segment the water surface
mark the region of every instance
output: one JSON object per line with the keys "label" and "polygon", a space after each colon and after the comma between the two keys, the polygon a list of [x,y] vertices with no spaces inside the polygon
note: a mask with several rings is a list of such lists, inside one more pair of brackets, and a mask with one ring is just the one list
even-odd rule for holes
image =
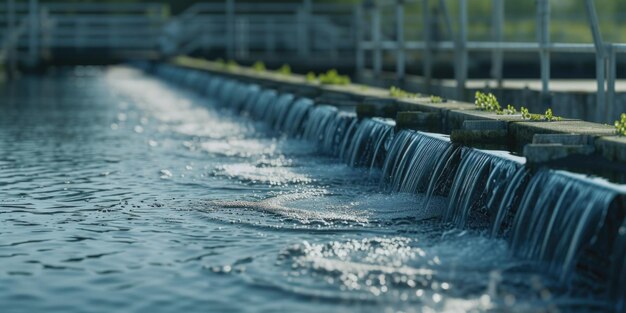
{"label": "water surface", "polygon": [[313,144],[271,132],[264,125],[215,107],[210,100],[125,67],[64,69],[43,77],[29,77],[1,87],[0,110],[0,300],[4,312],[194,312],[217,311],[261,312],[284,311],[311,312],[422,312],[571,310],[585,301],[564,297],[564,288],[540,272],[537,265],[511,257],[504,240],[491,239],[479,232],[456,230],[440,222],[437,216],[447,201],[439,198],[426,209],[424,196],[381,192],[378,172],[348,167],[336,159],[320,156]]}

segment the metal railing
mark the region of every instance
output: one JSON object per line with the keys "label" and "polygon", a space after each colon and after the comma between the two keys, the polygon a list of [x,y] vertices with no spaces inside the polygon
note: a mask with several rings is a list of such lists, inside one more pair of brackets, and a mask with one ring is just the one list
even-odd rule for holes
{"label": "metal railing", "polygon": [[[403,80],[413,61],[409,59],[417,53],[423,69],[422,75],[426,86],[432,86],[434,64],[441,52],[453,55],[457,98],[463,97],[467,83],[470,54],[483,53],[490,54],[491,76],[501,87],[503,80],[503,61],[506,53],[537,53],[539,61],[543,100],[550,101],[550,64],[552,53],[585,53],[595,56],[597,85],[597,105],[602,106],[604,117],[614,116],[615,87],[617,55],[626,52],[626,44],[605,43],[601,34],[593,0],[584,0],[589,28],[593,36],[593,44],[551,42],[550,34],[551,13],[549,0],[536,0],[537,33],[536,41],[518,42],[504,41],[505,12],[505,0],[492,0],[491,18],[483,18],[491,28],[491,40],[485,41],[469,40],[468,0],[365,0],[357,4],[320,3],[309,0],[287,3],[250,2],[230,0],[195,4],[176,16],[170,16],[168,6],[158,3],[41,3],[37,0],[23,1],[7,0],[5,6],[0,6],[0,31],[6,62],[13,65],[18,57],[23,63],[34,64],[49,52],[84,51],[142,51],[168,55],[198,53],[206,55],[222,54],[231,59],[264,60],[320,60],[319,64],[355,64],[357,74],[362,74],[366,68],[367,53],[371,53],[371,70],[377,78],[382,74],[384,54],[394,55],[396,79]],[[436,36],[431,12],[434,3],[443,18],[443,36]],[[458,5],[456,15],[452,16],[445,4],[454,2]],[[405,15],[410,8],[410,14],[421,13],[421,19]],[[25,28],[18,31],[18,24]]]}
{"label": "metal railing", "polygon": [[[538,53],[540,61],[540,72],[542,100],[548,104],[550,100],[550,53],[587,53],[594,54],[596,60],[597,104],[603,107],[605,120],[609,120],[618,112],[614,112],[616,69],[616,54],[626,53],[626,44],[607,43],[603,41],[593,0],[584,0],[588,22],[594,40],[594,44],[566,43],[550,42],[550,0],[537,0],[537,42],[504,42],[502,30],[505,22],[504,10],[505,0],[492,0],[492,41],[468,41],[468,31],[467,0],[458,0],[459,13],[456,17],[457,30],[453,30],[452,25],[453,18],[448,11],[445,1],[440,0],[436,3],[444,17],[446,31],[451,35],[452,40],[442,41],[433,41],[431,34],[428,8],[434,0],[418,0],[422,3],[423,23],[422,27],[423,33],[422,40],[406,41],[404,34],[406,26],[404,22],[405,8],[406,3],[418,3],[418,1],[404,0],[378,1],[370,0],[362,3],[358,10],[361,21],[360,25],[365,24],[365,19],[369,18],[370,34],[367,40],[364,27],[359,27],[358,41],[356,51],[356,73],[363,73],[366,68],[365,53],[369,51],[372,55],[371,68],[375,77],[381,77],[383,51],[391,51],[396,57],[396,79],[403,80],[405,76],[406,53],[411,51],[422,53],[423,78],[427,89],[432,85],[433,52],[448,52],[454,54],[454,68],[457,99],[463,99],[468,78],[468,64],[469,52],[477,52],[492,53],[491,62],[491,76],[501,88],[503,80],[503,53],[508,52],[517,52]],[[394,9],[394,37],[384,39],[381,24],[381,11],[390,7]]]}
{"label": "metal railing", "polygon": [[168,41],[166,50],[171,53],[180,53],[187,54],[200,50],[223,49],[227,58],[248,58],[255,53],[259,58],[275,56],[278,51],[281,58],[290,55],[302,57],[319,56],[333,59],[343,55],[351,58],[354,54],[354,48],[356,44],[355,31],[356,18],[352,5],[314,3],[310,0],[306,0],[301,3],[280,3],[236,2],[232,0],[227,0],[221,3],[197,3],[172,20],[166,27]]}
{"label": "metal railing", "polygon": [[[170,19],[168,5],[156,3],[42,3],[36,0],[30,0],[26,3],[13,0],[8,0],[7,6],[0,7],[0,22],[3,45],[7,45],[11,40],[16,41],[11,45],[16,52],[7,54],[8,62],[22,62],[30,65],[34,65],[45,56],[57,52],[62,53],[69,50],[82,51],[91,51],[146,52],[156,53],[161,49],[159,45],[165,23]],[[24,36],[15,36],[15,20],[26,22]]]}

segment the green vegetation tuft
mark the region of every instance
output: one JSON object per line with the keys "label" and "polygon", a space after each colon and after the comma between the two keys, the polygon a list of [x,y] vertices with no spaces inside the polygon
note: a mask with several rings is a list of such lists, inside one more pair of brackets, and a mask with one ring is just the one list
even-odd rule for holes
{"label": "green vegetation tuft", "polygon": [[401,89],[395,86],[391,86],[389,90],[389,93],[391,97],[398,98],[416,98],[420,95],[416,93],[411,93]]}
{"label": "green vegetation tuft", "polygon": [[336,85],[347,85],[351,83],[349,76],[345,75],[340,75],[337,71],[336,69],[331,69],[325,73],[319,74],[318,79],[321,84]]}
{"label": "green vegetation tuft", "polygon": [[266,67],[264,63],[262,61],[258,61],[253,64],[253,69],[258,72],[262,72],[266,71]]}
{"label": "green vegetation tuft", "polygon": [[431,95],[430,98],[430,102],[433,103],[441,103],[443,102],[443,98],[442,98],[438,96]]}
{"label": "green vegetation tuft", "polygon": [[548,108],[545,113],[544,116],[547,121],[558,121],[562,120],[562,118],[558,116],[554,116],[551,108]]}
{"label": "green vegetation tuft", "polygon": [[614,127],[615,125],[617,135],[622,136],[626,136],[626,113],[622,113],[620,116],[620,120],[618,120],[614,122]]}
{"label": "green vegetation tuft", "polygon": [[283,75],[290,75],[292,74],[291,67],[287,64],[283,64],[277,71],[277,72]]}
{"label": "green vegetation tuft", "polygon": [[480,110],[492,112],[497,112],[501,111],[501,107],[496,97],[491,93],[486,94],[476,90],[475,97],[475,106]]}
{"label": "green vegetation tuft", "polygon": [[232,60],[229,60],[226,64],[226,69],[230,71],[236,70],[239,66],[236,61]]}
{"label": "green vegetation tuft", "polygon": [[310,83],[315,83],[317,80],[316,74],[313,72],[308,72],[306,75],[306,81]]}

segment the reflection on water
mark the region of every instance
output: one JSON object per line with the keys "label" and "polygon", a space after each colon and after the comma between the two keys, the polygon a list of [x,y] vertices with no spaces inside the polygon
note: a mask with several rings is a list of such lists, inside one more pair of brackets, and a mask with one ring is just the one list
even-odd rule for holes
{"label": "reflection on water", "polygon": [[211,101],[126,68],[83,68],[39,78],[26,78],[2,88],[0,102],[0,301],[7,311],[111,312],[236,311],[395,311],[414,312],[503,311],[572,310],[581,304],[562,296],[564,291],[552,278],[539,275],[534,265],[511,258],[504,240],[489,239],[477,232],[453,230],[437,221],[446,199],[430,198],[429,210],[416,210],[426,201],[422,196],[380,193],[379,174],[347,167],[335,159],[319,156],[310,143],[278,136],[264,126],[215,108]]}

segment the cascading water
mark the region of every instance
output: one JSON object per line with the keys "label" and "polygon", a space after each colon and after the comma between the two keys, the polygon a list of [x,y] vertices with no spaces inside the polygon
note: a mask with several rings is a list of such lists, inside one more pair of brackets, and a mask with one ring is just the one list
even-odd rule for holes
{"label": "cascading water", "polygon": [[616,222],[607,219],[608,216],[624,219],[623,204],[619,196],[623,191],[618,190],[608,184],[565,172],[548,170],[540,170],[530,181],[513,222],[510,244],[513,252],[520,256],[545,262],[551,272],[558,276],[561,281],[568,283],[577,269],[585,269],[586,274],[601,275],[605,270],[601,264],[587,258],[596,255],[610,256],[610,251],[596,251],[608,249],[603,242],[598,242],[604,233],[608,232],[607,238],[615,238],[619,226],[610,226]]}
{"label": "cascading water", "polygon": [[355,115],[327,105],[314,105],[313,100],[294,96],[214,76],[182,75],[182,70],[167,66],[158,66],[156,73],[168,79],[186,84],[226,103],[235,110],[247,112],[252,118],[265,121],[273,128],[294,137],[301,137],[316,144],[322,153],[339,157],[350,166],[365,166],[382,169],[381,186],[390,192],[425,193],[428,199],[434,196],[448,197],[448,206],[438,214],[446,221],[458,227],[484,228],[493,236],[507,238],[512,253],[525,259],[538,261],[566,285],[576,276],[592,277],[592,280],[605,282],[607,293],[615,304],[618,312],[625,313],[624,291],[626,278],[626,227],[623,197],[624,191],[609,184],[560,171],[543,170],[533,173],[525,167],[523,159],[454,145],[444,136],[406,130],[395,132],[393,123],[377,119],[357,120]]}
{"label": "cascading water", "polygon": [[470,148],[463,148],[460,164],[451,189],[448,206],[444,215],[444,220],[451,222],[458,227],[466,227],[468,223],[477,224],[484,227],[489,220],[495,220],[502,201],[510,184],[517,182],[512,179],[518,172],[525,171],[522,160],[515,160],[511,157],[505,158],[499,155]]}
{"label": "cascading water", "polygon": [[391,144],[388,155],[383,164],[383,175],[381,183],[390,191],[414,193],[419,192],[427,192],[430,186],[432,186],[430,193],[434,193],[435,186],[439,185],[440,190],[446,188],[441,185],[442,179],[446,180],[446,175],[442,175],[445,171],[443,164],[454,166],[454,164],[449,164],[448,160],[455,159],[456,149],[448,140],[441,137],[419,132],[404,130],[396,135]]}
{"label": "cascading water", "polygon": [[367,119],[359,123],[354,133],[347,137],[343,144],[348,146],[344,149],[341,149],[341,157],[348,165],[356,167],[363,166],[368,166],[371,168],[380,168],[386,156],[386,150],[385,143],[393,137],[395,123],[380,119]]}

